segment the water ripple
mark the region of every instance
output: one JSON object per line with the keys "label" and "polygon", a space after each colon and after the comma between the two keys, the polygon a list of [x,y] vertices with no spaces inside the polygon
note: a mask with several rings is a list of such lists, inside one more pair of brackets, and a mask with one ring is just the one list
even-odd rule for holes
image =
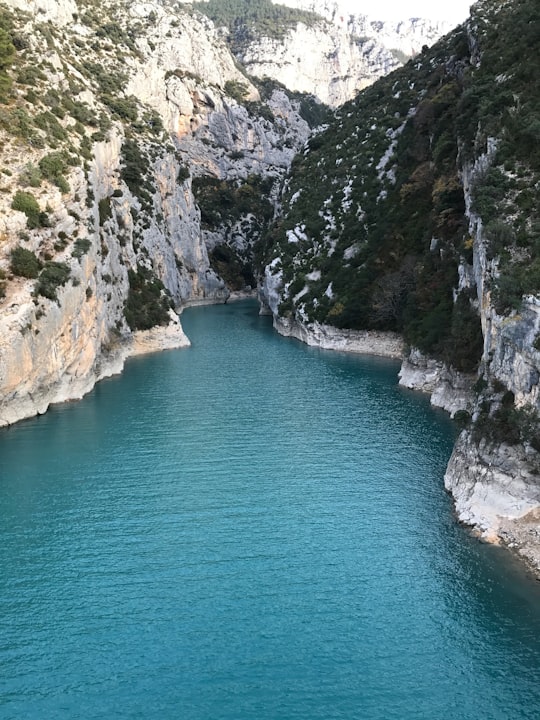
{"label": "water ripple", "polygon": [[475,719],[512,720],[540,717],[540,592],[500,550],[479,545],[454,523],[441,480],[452,443],[452,430],[447,418],[432,411],[426,398],[398,389],[395,362],[318,351],[276,336],[252,304],[188,310],[182,317],[193,348],[130,361],[123,376],[105,381],[81,403],[58,406],[45,416],[0,432],[0,625],[0,719],[149,718],[199,720],[327,720],[331,718],[373,720]]}

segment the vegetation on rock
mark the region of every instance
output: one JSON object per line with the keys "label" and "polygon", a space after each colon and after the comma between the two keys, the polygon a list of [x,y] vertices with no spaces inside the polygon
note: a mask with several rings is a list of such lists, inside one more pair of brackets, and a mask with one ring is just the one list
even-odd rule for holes
{"label": "vegetation on rock", "polygon": [[146,267],[139,265],[136,270],[129,269],[128,273],[129,281],[129,292],[124,309],[124,316],[131,330],[146,330],[158,325],[167,325],[170,319],[168,313],[171,306],[171,300],[164,287],[163,283]]}
{"label": "vegetation on rock", "polygon": [[41,263],[35,254],[35,253],[21,246],[18,246],[12,250],[10,256],[10,268],[14,275],[26,278],[33,279],[38,277],[41,267]]}
{"label": "vegetation on rock", "polygon": [[45,265],[38,278],[35,288],[35,294],[43,296],[50,300],[57,300],[57,292],[58,288],[66,284],[70,277],[70,267],[65,263],[61,262],[49,261]]}
{"label": "vegetation on rock", "polygon": [[472,276],[472,241],[469,237],[461,175],[464,166],[496,146],[490,169],[474,180],[473,202],[493,240],[491,252],[496,258],[492,279],[500,313],[520,304],[522,294],[540,292],[540,261],[538,257],[538,160],[535,147],[527,153],[539,116],[539,85],[534,60],[538,50],[538,37],[533,30],[538,11],[533,0],[522,0],[504,8],[489,0],[476,4],[471,23],[476,40],[471,50],[468,30],[462,26],[409,63],[361,93],[357,99],[340,108],[327,130],[312,137],[305,152],[296,157],[284,195],[284,216],[277,221],[266,238],[266,259],[283,278],[281,313],[305,321],[316,320],[347,328],[396,330],[403,333],[407,342],[464,370],[475,370],[483,346],[474,288],[460,287],[458,271]]}
{"label": "vegetation on rock", "polygon": [[194,8],[206,15],[219,27],[225,26],[230,30],[229,39],[233,51],[237,51],[255,37],[282,38],[290,28],[294,28],[300,22],[308,26],[321,22],[321,17],[314,13],[273,3],[269,0],[210,0],[194,3]]}

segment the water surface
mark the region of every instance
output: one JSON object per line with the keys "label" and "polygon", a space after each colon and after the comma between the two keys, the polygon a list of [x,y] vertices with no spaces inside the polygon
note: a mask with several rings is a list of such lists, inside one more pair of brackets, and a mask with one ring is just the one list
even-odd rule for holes
{"label": "water surface", "polygon": [[396,362],[318,351],[275,335],[267,318],[259,318],[253,303],[187,310],[182,319],[193,348],[131,360],[122,376],[103,382],[82,402],[57,406],[44,416],[0,431],[0,718],[56,719],[147,718],[199,720],[463,719],[508,720],[540,717],[540,590],[502,551],[475,543],[455,522],[441,482],[454,438],[446,415],[432,411],[426,398],[396,387]]}

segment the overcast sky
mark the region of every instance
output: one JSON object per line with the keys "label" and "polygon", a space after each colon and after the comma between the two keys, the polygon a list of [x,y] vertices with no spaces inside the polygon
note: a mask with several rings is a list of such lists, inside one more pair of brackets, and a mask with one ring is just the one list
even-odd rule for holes
{"label": "overcast sky", "polygon": [[446,20],[456,24],[465,20],[469,14],[469,10],[472,0],[355,0],[348,0],[348,6],[356,8],[356,12],[364,12],[372,17],[383,19],[401,19],[413,17],[421,17]]}

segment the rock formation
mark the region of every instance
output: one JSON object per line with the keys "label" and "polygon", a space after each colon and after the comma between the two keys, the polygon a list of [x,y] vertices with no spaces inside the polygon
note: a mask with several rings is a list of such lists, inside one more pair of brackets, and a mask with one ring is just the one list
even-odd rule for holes
{"label": "rock formation", "polygon": [[[272,228],[260,299],[274,316],[276,329],[313,341],[319,327],[335,326],[337,335],[352,331],[399,331],[412,349],[401,370],[401,384],[431,392],[433,403],[447,408],[464,426],[448,468],[445,484],[455,497],[458,516],[485,537],[515,544],[540,569],[540,539],[538,535],[540,447],[539,396],[540,362],[540,284],[537,251],[539,158],[535,141],[540,98],[529,47],[539,48],[532,26],[533,2],[501,6],[492,0],[482,0],[473,7],[470,21],[339,109],[326,131],[315,134],[294,164],[282,194],[283,218]],[[307,181],[317,174],[316,187]]]}
{"label": "rock formation", "polygon": [[[18,12],[4,11],[3,24],[15,44],[1,119],[5,168],[0,203],[0,303],[0,425],[45,411],[50,403],[83,396],[103,376],[120,370],[127,354],[152,348],[151,336],[138,334],[153,324],[170,325],[166,343],[186,344],[177,318],[168,317],[167,306],[226,300],[230,292],[210,264],[200,212],[192,192],[193,177],[224,179],[238,186],[253,177],[268,176],[273,184],[289,166],[296,150],[304,144],[310,129],[298,112],[298,105],[281,89],[269,90],[266,102],[241,71],[209,20],[188,10],[181,12],[159,4],[128,4],[118,13],[118,3],[96,7],[84,3],[36,2],[29,14],[18,11],[18,1],[9,4]],[[227,93],[240,86],[248,107]]]}

